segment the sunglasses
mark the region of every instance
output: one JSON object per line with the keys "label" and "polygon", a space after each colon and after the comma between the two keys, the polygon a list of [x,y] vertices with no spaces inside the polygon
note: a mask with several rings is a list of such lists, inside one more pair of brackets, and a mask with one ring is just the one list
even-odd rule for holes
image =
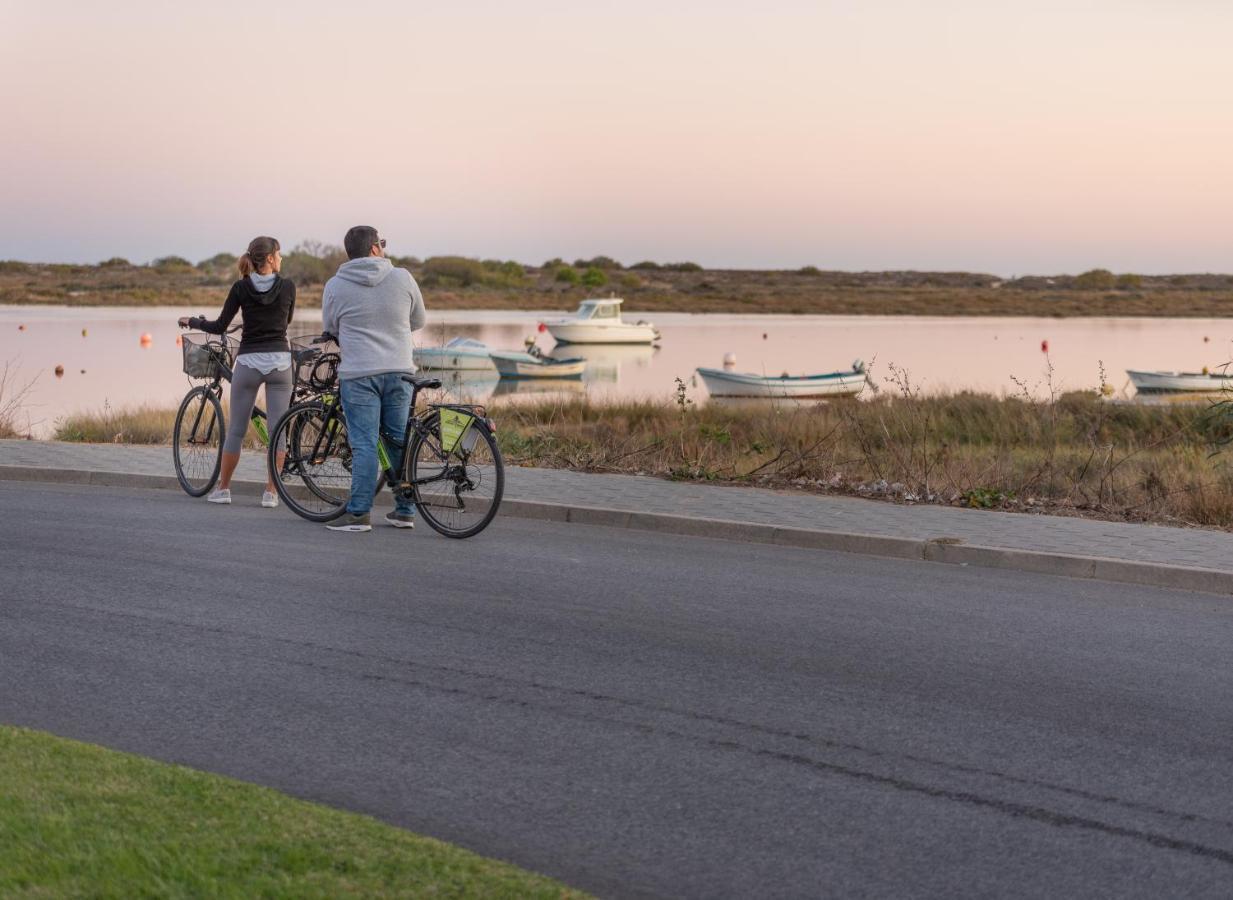
{"label": "sunglasses", "polygon": [[377,243],[379,247],[383,250],[387,247],[387,243],[386,239],[378,239],[376,243]]}

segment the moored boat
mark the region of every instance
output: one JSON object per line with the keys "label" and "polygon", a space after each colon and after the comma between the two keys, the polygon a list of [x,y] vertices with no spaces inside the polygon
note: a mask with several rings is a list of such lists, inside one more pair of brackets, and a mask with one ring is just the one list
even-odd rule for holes
{"label": "moored boat", "polygon": [[491,370],[493,365],[487,345],[477,340],[463,337],[456,337],[441,347],[413,347],[413,361],[418,368],[438,370]]}
{"label": "moored boat", "polygon": [[515,378],[580,378],[586,368],[586,360],[579,358],[555,359],[542,356],[538,353],[491,351],[490,356],[502,379]]}
{"label": "moored boat", "polygon": [[620,298],[584,299],[573,316],[542,323],[559,343],[584,343],[649,344],[660,338],[659,333],[652,324],[641,320],[635,323],[626,323],[621,316],[621,305],[624,301]]}
{"label": "moored boat", "polygon": [[858,395],[865,387],[867,376],[863,365],[857,362],[851,370],[822,374],[795,376],[786,375],[772,376],[733,372],[721,369],[698,368],[697,372],[702,378],[710,395],[718,397],[774,397],[803,399]]}
{"label": "moored boat", "polygon": [[1228,390],[1233,390],[1233,373],[1217,373],[1203,372],[1193,373],[1169,371],[1152,371],[1126,370],[1136,391],[1143,393],[1174,392],[1214,392]]}

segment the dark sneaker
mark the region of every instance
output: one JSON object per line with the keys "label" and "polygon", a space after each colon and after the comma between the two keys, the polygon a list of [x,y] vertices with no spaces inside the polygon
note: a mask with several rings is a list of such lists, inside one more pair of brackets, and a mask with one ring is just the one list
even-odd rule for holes
{"label": "dark sneaker", "polygon": [[403,528],[410,529],[414,528],[414,515],[409,513],[399,513],[395,510],[385,515],[385,521],[389,524],[397,528]]}
{"label": "dark sneaker", "polygon": [[346,513],[341,517],[326,524],[327,529],[335,531],[354,532],[371,532],[370,514],[356,515]]}

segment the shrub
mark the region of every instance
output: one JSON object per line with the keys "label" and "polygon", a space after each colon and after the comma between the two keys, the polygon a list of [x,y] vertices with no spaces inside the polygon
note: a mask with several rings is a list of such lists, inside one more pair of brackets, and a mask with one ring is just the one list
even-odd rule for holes
{"label": "shrub", "polygon": [[1118,276],[1116,280],[1116,288],[1123,290],[1134,290],[1142,287],[1143,281],[1140,275],[1130,273],[1126,273]]}
{"label": "shrub", "polygon": [[636,289],[643,286],[643,279],[636,275],[628,272],[622,274],[619,279],[619,282],[622,287],[628,289]]}
{"label": "shrub", "polygon": [[128,268],[132,266],[129,260],[119,256],[109,258],[99,263],[99,268]]}
{"label": "shrub", "polygon": [[171,255],[156,259],[150,264],[152,268],[162,271],[179,271],[192,269],[193,265],[186,259],[179,256]]}
{"label": "shrub", "polygon": [[623,268],[619,262],[609,257],[600,255],[588,260],[581,259],[574,261],[574,267],[582,269],[593,268],[611,270],[618,270]]}
{"label": "shrub", "polygon": [[814,276],[822,274],[816,266],[808,265],[797,270],[798,274],[808,276]]}
{"label": "shrub", "polygon": [[582,274],[581,279],[582,284],[588,287],[593,288],[599,287],[607,283],[608,279],[606,274],[600,269],[595,267],[590,267]]}
{"label": "shrub", "polygon": [[487,285],[501,287],[515,287],[521,285],[525,277],[525,268],[517,261],[485,260],[482,264],[482,282]]}
{"label": "shrub", "polygon": [[1080,289],[1097,290],[1107,290],[1116,287],[1116,279],[1112,272],[1106,269],[1094,269],[1083,273],[1076,277],[1075,286]]}
{"label": "shrub", "polygon": [[206,272],[215,273],[220,273],[234,268],[237,262],[237,257],[233,254],[225,252],[220,252],[209,258],[201,261],[197,265],[198,269]]}
{"label": "shrub", "polygon": [[423,280],[427,285],[442,284],[454,284],[464,287],[483,281],[484,267],[478,260],[457,256],[441,256],[428,258],[423,265]]}
{"label": "shrub", "polygon": [[1188,285],[1188,278],[1183,275],[1176,275],[1169,278],[1170,285],[1181,287]]}
{"label": "shrub", "polygon": [[686,262],[665,263],[662,268],[669,271],[682,272],[697,272],[702,271],[703,267],[696,263],[685,261]]}
{"label": "shrub", "polygon": [[565,265],[564,260],[558,257],[557,258],[553,258],[546,261],[542,264],[541,268],[545,270],[554,270],[564,265]]}
{"label": "shrub", "polygon": [[575,285],[580,282],[580,277],[577,271],[571,267],[567,266],[561,266],[556,269],[554,276],[554,281]]}
{"label": "shrub", "polygon": [[327,260],[305,253],[297,251],[293,251],[283,257],[281,274],[297,284],[322,284],[336,272],[336,266],[332,266]]}
{"label": "shrub", "polygon": [[654,261],[646,260],[636,263],[629,267],[629,268],[637,270],[658,270],[664,267]]}

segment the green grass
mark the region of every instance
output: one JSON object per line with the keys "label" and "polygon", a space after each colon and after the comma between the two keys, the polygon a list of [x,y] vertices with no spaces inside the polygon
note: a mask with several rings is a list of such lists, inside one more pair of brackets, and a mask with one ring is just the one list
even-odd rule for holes
{"label": "green grass", "polygon": [[270,789],[24,729],[0,726],[0,897],[56,897],[273,897],[585,897],[551,880],[429,838],[418,836],[366,817],[296,800]]}

